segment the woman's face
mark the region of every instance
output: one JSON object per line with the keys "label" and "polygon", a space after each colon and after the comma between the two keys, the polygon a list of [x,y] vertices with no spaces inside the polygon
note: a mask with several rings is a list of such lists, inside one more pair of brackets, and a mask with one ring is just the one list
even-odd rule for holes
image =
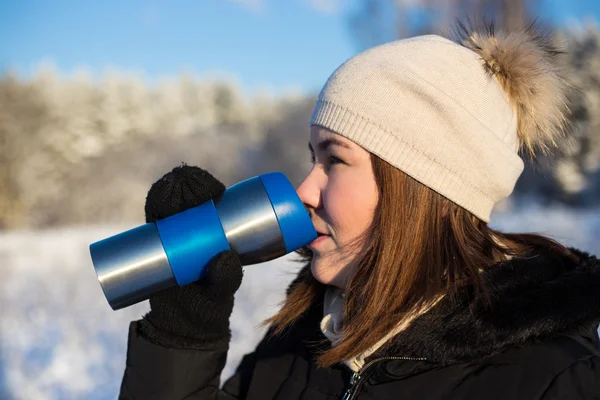
{"label": "woman's face", "polygon": [[351,141],[327,129],[314,125],[310,132],[309,146],[313,160],[313,167],[297,190],[298,195],[308,209],[319,237],[309,245],[313,254],[311,268],[313,276],[322,283],[339,287],[343,289],[355,266],[351,260],[356,253],[342,247],[365,231],[371,223],[378,200],[378,191],[370,159],[370,153]]}

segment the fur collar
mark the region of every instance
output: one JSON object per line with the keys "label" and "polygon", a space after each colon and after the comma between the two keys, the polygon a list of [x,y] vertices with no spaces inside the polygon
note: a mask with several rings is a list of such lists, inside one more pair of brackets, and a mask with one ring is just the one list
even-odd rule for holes
{"label": "fur collar", "polygon": [[[573,248],[568,249],[579,258],[579,262],[546,249],[536,248],[529,257],[511,260],[497,265],[485,273],[485,278],[492,289],[492,304],[488,309],[478,302],[474,301],[471,288],[465,287],[459,294],[457,304],[444,298],[430,310],[413,321],[408,328],[399,333],[366,360],[390,356],[424,358],[431,362],[445,365],[487,358],[511,349],[525,347],[563,336],[575,335],[588,336],[600,322],[600,262],[596,257]],[[322,316],[323,304],[319,303],[312,306],[307,319],[316,325]],[[309,264],[299,274],[288,290],[310,273]]]}
{"label": "fur collar", "polygon": [[492,306],[486,309],[481,303],[473,301],[472,291],[466,288],[459,294],[459,300],[455,305],[443,299],[428,312],[419,317],[405,330],[392,339],[389,344],[373,357],[388,356],[423,357],[434,362],[445,364],[470,361],[492,356],[512,348],[520,348],[566,335],[579,335],[591,331],[600,321],[600,261],[590,254],[571,248],[569,249],[579,258],[579,262],[547,250],[538,249],[528,258],[516,259],[501,263],[486,273],[486,280],[492,288]]}

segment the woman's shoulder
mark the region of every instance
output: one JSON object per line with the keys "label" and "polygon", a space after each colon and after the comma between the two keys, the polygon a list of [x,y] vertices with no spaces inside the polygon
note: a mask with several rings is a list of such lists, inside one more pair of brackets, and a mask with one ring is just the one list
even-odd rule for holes
{"label": "woman's shoulder", "polygon": [[600,365],[600,342],[598,334],[598,326],[596,325],[581,333],[569,335],[563,335],[552,338],[546,338],[537,343],[533,342],[523,347],[517,347],[481,360],[481,365],[497,365],[516,366],[530,370],[545,370],[550,374],[558,374],[572,366],[576,365],[581,362]]}
{"label": "woman's shoulder", "polygon": [[600,319],[600,264],[596,258],[588,254],[576,250],[577,261],[550,251],[542,251],[522,259],[513,259],[495,267],[486,277],[490,288],[490,304],[485,304],[473,299],[472,291],[466,290],[459,296],[457,301],[443,300],[429,311],[415,320],[407,329],[396,336],[380,355],[424,358],[445,365],[461,363],[495,365],[503,364],[514,370],[526,365],[543,373],[558,373],[572,363],[597,357],[594,350],[598,348],[597,333],[592,327],[597,327]]}
{"label": "woman's shoulder", "polygon": [[475,387],[493,386],[495,381],[501,381],[505,392],[516,394],[528,389],[530,393],[536,393],[536,398],[545,399],[565,398],[574,399],[593,399],[600,395],[600,348],[598,348],[598,334],[597,327],[592,327],[589,331],[581,334],[558,337],[520,348],[515,348],[500,354],[469,364],[479,372],[475,375],[478,379],[466,379],[463,383],[461,390],[471,390]]}

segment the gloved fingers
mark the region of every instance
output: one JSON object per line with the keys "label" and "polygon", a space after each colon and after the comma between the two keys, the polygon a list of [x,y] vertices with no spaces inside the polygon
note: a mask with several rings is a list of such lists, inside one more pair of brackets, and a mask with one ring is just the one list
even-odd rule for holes
{"label": "gloved fingers", "polygon": [[225,191],[225,186],[209,172],[197,166],[189,166],[184,164],[175,168],[163,176],[152,185],[146,197],[145,208],[146,222],[154,222],[199,205],[207,201],[217,197]]}
{"label": "gloved fingers", "polygon": [[211,260],[207,266],[204,277],[198,281],[198,284],[205,288],[209,288],[212,293],[219,295],[234,294],[239,288],[241,284],[243,276],[242,266],[238,256],[233,250],[227,250],[218,254]]}

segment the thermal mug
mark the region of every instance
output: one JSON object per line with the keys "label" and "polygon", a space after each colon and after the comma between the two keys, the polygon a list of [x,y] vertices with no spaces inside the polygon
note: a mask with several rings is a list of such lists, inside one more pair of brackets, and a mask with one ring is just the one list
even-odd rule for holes
{"label": "thermal mug", "polygon": [[94,243],[90,245],[90,254],[100,284],[111,307],[116,311],[147,299],[156,292],[175,286],[182,286],[201,279],[210,260],[220,252],[231,249],[239,256],[242,265],[256,264],[280,257],[310,243],[317,235],[307,210],[289,181],[283,173],[276,172],[260,175],[240,182],[226,189],[219,197],[192,208],[153,223],[148,223]]}

